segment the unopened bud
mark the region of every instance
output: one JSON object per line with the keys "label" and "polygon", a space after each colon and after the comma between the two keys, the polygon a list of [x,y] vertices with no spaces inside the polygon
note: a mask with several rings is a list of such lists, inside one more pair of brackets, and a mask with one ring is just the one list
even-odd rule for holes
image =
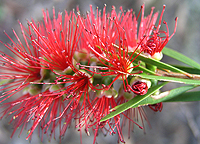
{"label": "unopened bud", "polygon": [[102,80],[102,84],[108,85],[113,81],[111,77],[107,76],[104,76]]}
{"label": "unopened bud", "polygon": [[156,53],[151,57],[154,59],[159,61],[160,60],[164,57],[163,56],[162,52],[158,52]]}
{"label": "unopened bud", "polygon": [[36,95],[40,93],[42,89],[42,85],[38,84],[34,84],[30,86],[28,90],[29,94],[32,95]]}
{"label": "unopened bud", "polygon": [[52,85],[51,87],[50,85],[49,91],[52,92],[62,89],[58,86],[60,85]]}
{"label": "unopened bud", "polygon": [[130,85],[131,87],[131,91],[138,95],[143,95],[147,93],[148,89],[151,85],[151,84],[150,80],[142,79],[136,77],[136,78],[131,79]]}
{"label": "unopened bud", "polygon": [[42,69],[40,70],[41,80],[45,80],[50,78],[50,75],[51,71],[47,69]]}
{"label": "unopened bud", "polygon": [[132,94],[132,90],[131,92],[124,92],[124,95],[123,95],[125,99],[129,100],[133,98],[134,94],[133,92]]}
{"label": "unopened bud", "polygon": [[138,77],[133,77],[130,82],[130,86],[131,85],[135,82],[138,81],[145,82],[146,83],[148,88],[152,87],[151,86],[151,81],[147,79],[142,79]]}
{"label": "unopened bud", "polygon": [[117,98],[118,94],[116,90],[113,88],[108,89],[110,90],[97,90],[96,92],[96,96],[100,98],[104,96],[108,98],[115,97],[113,98]]}

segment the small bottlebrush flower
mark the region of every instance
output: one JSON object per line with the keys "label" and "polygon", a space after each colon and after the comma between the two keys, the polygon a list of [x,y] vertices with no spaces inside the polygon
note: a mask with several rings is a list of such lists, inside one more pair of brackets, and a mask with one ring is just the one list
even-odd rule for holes
{"label": "small bottlebrush flower", "polygon": [[[163,9],[160,16],[159,21],[157,26],[154,24],[153,23],[149,25],[150,31],[150,33],[144,33],[143,36],[141,44],[141,48],[143,52],[144,51],[145,54],[149,54],[152,58],[159,60],[162,59],[162,54],[161,52],[162,50],[171,38],[175,33],[176,32],[177,22],[178,18],[175,18],[175,24],[174,31],[170,37],[169,32],[169,31],[168,27],[167,22],[163,21],[163,25],[164,23],[166,26],[167,31],[160,30],[160,29],[165,8],[165,5],[163,5]],[[153,12],[153,9],[152,10]]]}
{"label": "small bottlebrush flower", "polygon": [[0,72],[0,80],[10,80],[0,87],[2,91],[6,91],[0,98],[4,98],[0,103],[22,90],[23,94],[17,99],[11,102],[3,104],[4,111],[1,118],[8,114],[12,116],[11,122],[16,124],[12,136],[17,128],[21,126],[22,128],[21,133],[29,121],[34,121],[29,131],[29,134],[27,138],[31,138],[32,134],[37,127],[42,129],[42,133],[47,133],[50,129],[50,140],[57,127],[62,127],[61,124],[62,118],[67,118],[70,122],[75,116],[74,111],[80,103],[79,101],[84,93],[85,95],[85,100],[88,93],[89,86],[88,83],[92,83],[91,79],[83,72],[76,69],[76,64],[73,56],[77,48],[80,35],[80,30],[74,21],[76,17],[74,13],[67,14],[66,12],[64,21],[62,24],[62,16],[59,12],[57,20],[55,17],[55,11],[53,8],[53,20],[50,20],[49,13],[43,11],[44,17],[44,26],[42,22],[37,25],[32,19],[32,22],[28,22],[28,30],[20,23],[22,34],[25,42],[24,46],[13,29],[13,31],[19,43],[16,43],[7,35],[13,43],[12,45],[4,44],[7,48],[15,54],[16,59],[1,52],[1,67],[7,72]]}
{"label": "small bottlebrush flower", "polygon": [[7,37],[11,40],[12,44],[4,44],[4,46],[8,48],[15,56],[10,56],[6,54],[2,51],[0,51],[0,66],[1,70],[0,75],[0,80],[6,81],[1,83],[5,83],[0,86],[1,91],[5,91],[0,98],[3,98],[0,102],[2,102],[14,95],[28,86],[30,86],[30,82],[35,81],[40,81],[42,78],[41,73],[42,69],[45,69],[42,64],[41,65],[39,60],[33,59],[33,57],[38,58],[42,55],[37,51],[37,47],[34,43],[29,44],[30,40],[30,39],[26,37],[25,32],[25,31],[31,33],[31,32],[23,28],[23,24],[19,23],[20,25],[25,44],[23,46],[22,42],[17,35],[13,29],[13,32],[18,42],[15,42],[4,32]]}
{"label": "small bottlebrush flower", "polygon": [[63,101],[62,97],[58,95],[56,95],[50,94],[47,90],[46,92],[36,95],[30,95],[29,93],[25,94],[16,100],[12,101],[13,102],[6,103],[2,106],[6,108],[4,112],[2,117],[6,115],[12,115],[12,118],[9,123],[13,123],[14,127],[15,125],[13,132],[11,136],[12,137],[16,130],[20,127],[21,127],[21,131],[19,135],[21,134],[24,128],[26,128],[29,121],[33,121],[32,127],[28,130],[28,134],[27,139],[31,139],[32,134],[37,127],[42,130],[42,135],[41,139],[43,139],[43,134],[46,133],[49,128],[51,130],[50,135],[50,139],[51,139],[53,132],[55,135],[55,130],[58,125],[62,126],[61,125],[61,119],[57,121],[54,120],[67,106]]}
{"label": "small bottlebrush flower", "polygon": [[[59,74],[58,72],[59,78],[57,78],[56,83],[62,84],[66,85],[61,89],[59,90],[61,91],[56,93],[62,96],[65,103],[69,103],[62,113],[58,118],[61,119],[59,118],[65,119],[65,123],[62,127],[60,132],[60,136],[63,136],[65,133],[73,118],[76,122],[77,118],[80,122],[81,118],[80,119],[81,115],[86,113],[86,108],[87,106],[91,107],[91,101],[90,103],[91,97],[90,99],[89,92],[95,87],[92,85],[93,81],[93,77],[85,71],[83,70],[79,70],[72,66],[71,67],[75,73],[73,75]],[[79,127],[77,123],[76,126],[81,133],[81,131],[82,127],[86,127],[87,129],[87,121],[85,117],[82,119],[83,123],[81,127],[80,125]],[[67,112],[67,115],[64,114]]]}
{"label": "small bottlebrush flower", "polygon": [[[90,5],[90,12],[87,12],[86,16],[80,20],[80,24],[79,25],[84,29],[83,34],[84,32],[84,41],[88,44],[86,45],[90,45],[89,49],[91,52],[90,47],[91,47],[96,51],[101,54],[103,53],[101,47],[109,47],[113,42],[113,45],[118,37],[118,32],[115,30],[117,30],[116,25],[115,26],[111,19],[116,18],[117,16],[117,15],[114,8],[111,13],[106,13],[106,4],[103,10],[103,14],[101,16],[101,11],[99,11],[98,7],[96,10],[96,17],[95,15],[94,11],[93,13],[92,5]],[[107,41],[110,41],[110,43],[107,43]]]}
{"label": "small bottlebrush flower", "polygon": [[[154,8],[153,6],[151,12],[148,16],[144,17],[144,5],[145,7],[144,3],[141,7],[140,11],[137,17],[136,18],[135,14],[132,9],[127,11],[126,13],[124,12],[122,8],[121,7],[122,18],[120,19],[121,23],[121,25],[124,29],[126,33],[128,46],[129,47],[129,51],[131,52],[135,51],[136,48],[140,47],[140,45],[144,40],[144,35],[148,35],[152,32],[153,26],[154,25],[155,25],[157,17],[158,17],[158,13],[153,14],[153,10]],[[138,19],[141,12],[142,11],[140,24],[138,23]],[[152,15],[154,16],[152,18]]]}
{"label": "small bottlebrush flower", "polygon": [[[165,8],[164,4],[163,9],[160,16],[159,21],[157,27],[155,24],[157,20],[158,16],[158,12],[157,11],[154,15],[153,12],[154,8],[153,6],[149,15],[145,17],[144,14],[144,9],[145,5],[143,4],[139,13],[137,17],[133,13],[132,15],[132,10],[129,10],[125,15],[122,9],[122,16],[125,21],[123,25],[122,26],[126,32],[127,38],[127,42],[129,47],[129,51],[134,51],[138,46],[139,43],[140,51],[143,51],[144,54],[152,57],[153,58],[160,60],[162,58],[162,54],[161,52],[164,47],[175,33],[176,31],[177,21],[177,17],[175,20],[175,26],[174,31],[170,37],[169,32],[169,31],[167,23],[164,20],[163,24],[167,25],[166,26],[167,31],[160,30],[160,29]],[[141,17],[140,24],[138,24],[138,19],[141,12]],[[139,30],[137,33],[137,29]],[[136,26],[139,25],[139,27]]]}

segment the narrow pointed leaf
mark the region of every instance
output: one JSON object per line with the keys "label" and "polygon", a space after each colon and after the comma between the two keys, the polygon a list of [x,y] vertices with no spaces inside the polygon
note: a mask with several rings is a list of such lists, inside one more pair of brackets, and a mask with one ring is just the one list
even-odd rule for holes
{"label": "narrow pointed leaf", "polygon": [[132,107],[138,107],[141,101],[145,100],[147,98],[151,95],[156,91],[163,87],[163,86],[167,84],[167,82],[164,82],[162,83],[151,88],[150,88],[146,94],[142,96],[137,96],[132,99],[129,101],[116,107],[115,106],[115,111],[112,112],[106,116],[102,119],[101,120],[100,122],[102,122],[115,116],[119,114]]}
{"label": "narrow pointed leaf", "polygon": [[195,91],[191,92],[188,92],[181,94],[176,97],[166,100],[165,102],[185,102],[196,101],[200,101],[200,91]]}
{"label": "narrow pointed leaf", "polygon": [[200,85],[200,80],[190,79],[177,78],[173,77],[159,76],[152,75],[140,74],[136,74],[136,76],[138,76],[142,78],[151,79],[165,81],[174,82],[188,84],[196,85]]}
{"label": "narrow pointed leaf", "polygon": [[[180,87],[170,90],[171,91],[167,91],[160,93],[161,94],[155,96],[151,96],[146,99],[139,104],[141,105],[154,104],[166,101],[170,101],[171,102],[176,101],[180,100],[178,101],[184,101],[189,100],[186,96],[184,97],[181,96],[184,95],[185,92],[192,89],[198,87],[193,85],[189,85],[187,86]],[[200,101],[200,96],[199,99]]]}
{"label": "narrow pointed leaf", "polygon": [[200,64],[199,64],[193,60],[182,54],[176,51],[166,47],[162,50],[163,54],[164,54],[175,59],[184,63],[195,68],[199,69],[200,71]]}
{"label": "narrow pointed leaf", "polygon": [[200,70],[192,67],[189,67],[177,65],[173,65],[173,66],[182,70],[188,73],[193,74],[199,74],[200,76]]}
{"label": "narrow pointed leaf", "polygon": [[163,62],[159,61],[156,60],[145,56],[139,55],[138,54],[138,57],[136,52],[134,55],[133,53],[133,57],[136,57],[137,56],[136,61],[140,61],[140,60],[144,62],[152,65],[157,66],[158,69],[166,70],[166,69],[174,72],[181,73],[186,75],[190,75],[188,73],[182,70],[172,66]]}

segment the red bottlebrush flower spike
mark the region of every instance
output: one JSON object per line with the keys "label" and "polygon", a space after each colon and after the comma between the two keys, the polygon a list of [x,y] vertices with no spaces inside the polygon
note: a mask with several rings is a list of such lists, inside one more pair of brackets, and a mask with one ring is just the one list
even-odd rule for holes
{"label": "red bottlebrush flower spike", "polygon": [[[126,33],[128,46],[129,46],[129,51],[133,51],[132,52],[137,48],[141,46],[137,46],[140,45],[144,40],[144,35],[150,35],[153,29],[153,25],[157,22],[156,21],[158,14],[159,13],[156,13],[153,15],[153,12],[154,7],[152,7],[151,14],[146,17],[144,17],[144,3],[141,7],[140,11],[137,17],[133,14],[132,9],[125,13],[124,15],[124,12],[121,7],[122,18],[123,17],[122,21],[122,25],[121,25],[124,29]],[[141,21],[139,27],[139,29],[138,26],[138,19],[141,12],[142,10]],[[139,30],[138,32],[137,29]],[[152,18],[152,14],[153,16]]]}
{"label": "red bottlebrush flower spike", "polygon": [[[143,107],[131,108],[101,123],[100,120],[114,110],[117,106],[127,102],[134,97],[143,97],[138,95],[142,95],[146,94],[151,85],[150,80],[140,79],[135,75],[149,68],[144,62],[140,62],[137,58],[142,53],[147,53],[154,58],[156,54],[160,52],[176,31],[177,18],[173,34],[169,37],[169,31],[166,22],[167,32],[159,30],[160,28],[165,7],[164,7],[159,20],[158,26],[154,26],[158,17],[158,13],[153,14],[153,8],[148,16],[144,18],[144,4],[137,17],[133,14],[133,10],[130,10],[125,13],[120,7],[121,13],[116,13],[114,5],[111,13],[106,13],[106,5],[102,13],[97,9],[95,14],[90,5],[90,10],[85,17],[81,17],[79,9],[77,15],[73,11],[68,14],[65,10],[64,18],[60,11],[56,19],[55,9],[53,9],[53,19],[50,18],[48,10],[43,12],[43,22],[35,23],[33,19],[28,25],[27,29],[20,23],[21,30],[25,45],[24,46],[14,30],[13,31],[18,42],[16,43],[5,33],[9,37],[13,44],[4,44],[17,58],[10,57],[0,50],[0,68],[5,70],[0,73],[0,78],[1,82],[0,89],[5,92],[0,97],[0,103],[15,95],[19,92],[23,92],[22,95],[11,102],[4,103],[1,108],[5,108],[0,119],[7,115],[12,117],[10,121],[15,126],[12,137],[18,127],[21,127],[20,135],[23,129],[27,127],[28,122],[32,121],[27,139],[31,139],[32,135],[37,127],[39,130],[39,135],[42,131],[41,139],[43,139],[43,135],[48,134],[50,141],[52,137],[56,138],[56,129],[59,128],[60,140],[73,121],[80,134],[81,138],[83,128],[88,136],[91,129],[94,134],[94,144],[100,129],[105,135],[118,133],[119,139],[117,140],[125,143],[122,130],[127,121],[129,122],[129,135],[135,124],[144,130],[144,120],[148,121],[144,111]],[[162,103],[152,105],[148,105],[153,111],[162,111]],[[138,28],[138,19],[141,12],[141,21]],[[142,126],[136,123],[139,119],[141,120]],[[118,93],[116,87],[120,87]],[[138,67],[139,65],[146,68]]]}
{"label": "red bottlebrush flower spike", "polygon": [[[25,94],[13,102],[5,103],[2,107],[6,108],[2,116],[3,118],[6,114],[10,115],[14,115],[11,122],[15,120],[16,127],[15,128],[12,135],[13,135],[17,128],[21,126],[24,128],[31,119],[33,124],[29,131],[30,132],[27,138],[31,138],[31,136],[36,127],[41,128],[43,133],[47,133],[50,128],[50,140],[55,131],[58,126],[61,128],[61,122],[62,118],[66,118],[65,113],[69,114],[67,117],[68,121],[71,121],[75,114],[73,113],[77,106],[80,105],[79,100],[84,92],[88,92],[89,86],[87,85],[89,80],[88,76],[85,75],[74,67],[73,57],[74,53],[77,48],[80,35],[78,26],[74,22],[70,20],[71,18],[75,19],[75,14],[73,13],[69,15],[66,12],[64,24],[62,24],[62,16],[60,12],[56,20],[55,13],[53,9],[54,17],[53,21],[50,20],[48,10],[46,14],[43,10],[45,25],[39,23],[38,29],[35,22],[28,22],[28,29],[25,29],[23,25],[20,23],[24,40],[26,45],[23,45],[15,32],[13,31],[19,43],[16,43],[9,37],[13,44],[3,44],[9,49],[19,58],[15,59],[1,52],[1,67],[8,71],[4,72],[1,72],[0,79],[5,79],[12,80],[11,82],[1,85],[1,90],[13,89],[6,92],[0,98],[4,98],[1,102],[14,95],[19,91],[23,90]],[[64,73],[67,78],[63,80],[60,73]],[[67,87],[63,86],[67,83],[74,83]],[[74,105],[74,109],[69,110]],[[66,74],[70,72],[70,76]],[[76,73],[74,77],[72,73]],[[31,46],[28,44],[31,43]]]}
{"label": "red bottlebrush flower spike", "polygon": [[25,44],[23,46],[22,42],[17,35],[13,29],[14,34],[18,42],[18,43],[15,42],[4,32],[9,39],[11,40],[12,44],[4,44],[4,46],[8,48],[15,56],[15,57],[10,56],[1,51],[0,52],[0,70],[1,68],[0,76],[0,80],[7,80],[7,82],[6,82],[0,86],[0,88],[3,93],[0,97],[1,98],[5,98],[0,101],[0,104],[3,100],[4,101],[12,96],[25,88],[30,85],[30,82],[34,81],[38,81],[42,79],[41,73],[42,67],[42,66],[38,60],[33,59],[33,57],[38,58],[42,55],[37,50],[37,46],[32,43],[31,46],[29,43],[30,39],[26,37],[25,32],[25,31],[29,33],[29,34],[32,32],[23,28],[22,24],[20,22],[20,25]]}

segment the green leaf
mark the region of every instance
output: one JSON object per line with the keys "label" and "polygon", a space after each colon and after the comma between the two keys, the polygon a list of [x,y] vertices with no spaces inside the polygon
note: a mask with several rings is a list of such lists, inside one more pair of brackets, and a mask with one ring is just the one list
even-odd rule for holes
{"label": "green leaf", "polygon": [[188,92],[178,95],[178,96],[171,99],[166,100],[165,102],[185,102],[196,101],[200,101],[200,91],[194,91],[192,92]]}
{"label": "green leaf", "polygon": [[165,81],[174,82],[188,84],[196,85],[200,85],[200,80],[190,79],[177,78],[173,77],[159,76],[152,75],[140,74],[135,74],[135,76],[138,76],[142,78],[151,79]]}
{"label": "green leaf", "polygon": [[[182,97],[179,95],[184,95],[183,93],[187,91],[197,87],[198,86],[190,85],[189,86],[185,86],[176,88],[169,91],[167,91],[163,92],[158,95],[154,96],[151,96],[146,99],[139,104],[141,105],[154,104],[166,101],[170,101],[171,103],[175,98],[175,101],[186,101],[184,100],[188,98],[186,97]],[[200,101],[200,96],[199,99]]]}
{"label": "green leaf", "polygon": [[164,54],[175,59],[184,63],[195,68],[199,69],[200,71],[200,64],[199,64],[193,60],[182,54],[176,51],[166,47],[162,50],[163,54]]}
{"label": "green leaf", "polygon": [[140,61],[140,60],[144,62],[152,65],[157,66],[158,69],[166,70],[166,69],[174,72],[181,73],[186,75],[190,75],[188,73],[182,70],[172,66],[163,62],[159,61],[156,60],[140,54],[139,56],[138,54],[138,57],[136,52],[135,54],[134,52],[133,57],[136,57],[137,56],[136,61]]}
{"label": "green leaf", "polygon": [[[139,66],[133,69],[138,70],[140,70],[146,73],[152,74],[156,74],[156,73],[144,67],[139,65]],[[133,63],[134,66],[137,66],[138,64]]]}
{"label": "green leaf", "polygon": [[193,74],[199,74],[200,76],[200,70],[192,67],[189,67],[177,65],[171,65],[182,70],[188,73]]}
{"label": "green leaf", "polygon": [[101,120],[100,122],[102,122],[115,116],[119,114],[132,107],[138,107],[141,102],[142,101],[149,97],[151,95],[156,91],[163,87],[163,86],[167,84],[167,82],[164,82],[162,83],[151,88],[150,88],[146,94],[141,96],[137,96],[125,103],[115,107],[114,109],[116,110],[107,115],[102,119]]}

